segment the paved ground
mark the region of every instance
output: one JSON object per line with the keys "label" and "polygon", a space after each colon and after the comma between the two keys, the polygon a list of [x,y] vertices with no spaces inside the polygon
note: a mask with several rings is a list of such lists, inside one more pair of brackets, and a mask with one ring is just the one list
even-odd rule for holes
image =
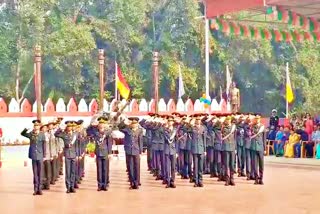
{"label": "paved ground", "polygon": [[320,213],[320,187],[319,183],[320,173],[320,167],[314,166],[300,166],[271,163],[266,164],[264,186],[256,186],[242,178],[236,178],[236,187],[227,187],[206,175],[204,181],[205,188],[194,188],[188,181],[177,179],[177,189],[166,189],[147,172],[145,161],[143,161],[142,172],[142,187],[138,190],[129,190],[124,167],[124,161],[113,159],[111,165],[111,185],[108,192],[96,192],[95,166],[94,159],[88,157],[86,162],[87,174],[76,194],[66,194],[63,179],[54,186],[42,196],[33,196],[32,173],[30,165],[24,168],[22,164],[4,165],[0,170],[0,214],[13,213],[93,213],[128,213],[132,214],[157,213],[215,213],[242,213],[246,214],[255,213],[298,213]]}

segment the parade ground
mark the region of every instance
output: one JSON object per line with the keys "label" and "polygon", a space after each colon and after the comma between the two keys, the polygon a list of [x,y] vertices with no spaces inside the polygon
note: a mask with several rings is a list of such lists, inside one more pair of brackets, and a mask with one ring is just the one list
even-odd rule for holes
{"label": "parade ground", "polygon": [[299,214],[308,213],[319,213],[320,207],[319,201],[320,187],[319,183],[320,173],[320,166],[319,161],[315,160],[266,157],[264,186],[253,185],[253,181],[247,181],[243,178],[236,178],[236,186],[225,187],[223,182],[217,182],[216,178],[211,178],[207,175],[204,176],[204,188],[195,188],[186,180],[181,180],[179,175],[176,180],[177,189],[166,189],[160,182],[155,180],[146,169],[146,157],[143,155],[141,173],[142,185],[139,190],[129,190],[125,168],[125,162],[114,157],[111,161],[111,181],[109,191],[105,192],[97,192],[96,175],[96,168],[94,158],[86,157],[86,175],[76,194],[66,194],[63,177],[48,191],[44,191],[44,196],[33,196],[32,171],[29,161],[25,167],[24,162],[15,158],[16,161],[10,161],[8,157],[0,170],[0,204],[1,214],[13,213],[112,213],[148,214],[179,213],[241,213],[245,214],[254,213],[295,213]]}

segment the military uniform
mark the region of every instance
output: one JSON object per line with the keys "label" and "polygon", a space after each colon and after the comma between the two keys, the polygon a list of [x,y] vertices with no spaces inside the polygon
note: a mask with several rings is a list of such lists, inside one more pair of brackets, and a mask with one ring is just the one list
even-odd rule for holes
{"label": "military uniform", "polygon": [[240,124],[237,125],[236,137],[237,147],[237,154],[238,172],[238,177],[245,176],[244,170],[245,168],[245,157],[246,159],[245,152],[245,147],[244,143],[245,139],[244,138],[244,125],[241,121]]}
{"label": "military uniform", "polygon": [[165,173],[164,166],[164,157],[163,153],[164,147],[164,131],[162,126],[158,124],[157,124],[152,127],[152,134],[153,132],[152,139],[152,143],[153,147],[152,147],[155,152],[155,163],[156,173],[155,173],[157,177],[156,180],[162,180]]}
{"label": "military uniform", "polygon": [[263,125],[259,123],[253,126],[253,134],[256,136],[252,139],[254,158],[254,168],[255,184],[263,184],[263,180],[264,164],[264,149],[263,132],[259,132],[264,129]]}
{"label": "military uniform", "polygon": [[214,175],[216,175],[219,177],[219,181],[223,180],[222,163],[222,134],[220,125],[216,124],[215,124],[213,128],[215,136],[214,143]]}
{"label": "military uniform", "polygon": [[207,129],[207,160],[208,170],[211,176],[211,177],[215,177],[216,175],[214,171],[214,148],[215,134],[213,125],[212,121],[210,121],[206,123]]}
{"label": "military uniform", "polygon": [[251,132],[251,128],[247,120],[244,124],[244,140],[245,156],[246,160],[245,158],[246,172],[247,180],[250,180],[252,171],[252,158],[251,141],[251,137],[252,133]]}
{"label": "military uniform", "polygon": [[147,150],[147,159],[148,171],[152,171],[153,167],[152,161],[153,162],[152,144],[152,129],[150,127],[150,123],[145,120],[142,120],[140,123],[140,125],[146,130],[144,138],[146,142]]}
{"label": "military uniform", "polygon": [[58,152],[58,148],[57,141],[54,135],[54,130],[52,129],[51,128],[48,132],[48,136],[51,147],[51,173],[52,175],[50,184],[54,185],[58,178],[57,164]]}
{"label": "military uniform", "polygon": [[[67,132],[63,132],[60,129],[56,131],[55,136],[56,137],[63,139],[64,145],[65,168],[65,182],[67,190],[67,193],[75,193],[75,188],[74,190],[76,180],[75,176],[76,164],[76,159],[77,155],[76,146],[77,137],[76,133],[75,133],[71,131]],[[75,125],[71,123],[67,123],[67,129],[68,127],[72,127]]]}
{"label": "military uniform", "polygon": [[193,155],[193,160],[194,170],[193,168],[194,177],[195,187],[202,187],[203,185],[203,179],[202,177],[203,173],[204,159],[206,144],[206,130],[204,126],[202,125],[196,125],[196,126],[192,128],[192,140],[191,151]]}
{"label": "military uniform", "polygon": [[226,182],[225,184],[226,186],[231,185],[235,185],[234,180],[235,164],[234,166],[235,161],[235,157],[236,143],[234,137],[235,137],[234,133],[236,128],[234,124],[230,125],[231,124],[225,124],[222,130],[223,138],[223,143],[222,145],[224,153],[224,166]]}
{"label": "military uniform", "polygon": [[[133,128],[126,126],[120,130],[125,134],[124,143],[124,147],[128,163],[129,179],[131,188],[134,189],[138,189],[140,184],[140,155],[143,151],[143,136],[142,129],[138,128],[139,127]],[[137,123],[139,119],[139,118],[134,117],[128,119],[132,121],[132,123]]]}
{"label": "military uniform", "polygon": [[[36,133],[33,131],[29,133],[27,129],[24,129],[21,133],[21,135],[25,137],[30,139],[29,153],[28,156],[32,161],[33,177],[34,191],[33,195],[42,195],[41,187],[43,162],[44,149],[45,137],[43,133]],[[40,121],[39,120],[35,120],[34,122],[33,120],[34,126],[38,126],[40,125]]]}
{"label": "military uniform", "polygon": [[165,131],[166,139],[165,141],[164,152],[165,157],[166,169],[165,177],[167,185],[166,187],[168,188],[170,187],[175,188],[175,177],[176,157],[176,144],[174,140],[177,132],[177,129],[173,127],[169,128],[168,127]]}
{"label": "military uniform", "polygon": [[180,169],[181,177],[184,179],[188,179],[189,177],[189,173],[187,173],[191,170],[188,168],[189,164],[189,151],[187,148],[187,136],[188,134],[186,129],[186,125],[184,124],[185,125],[180,125],[180,127],[178,127],[176,136],[177,138],[177,144],[179,147],[179,156],[181,171]]}
{"label": "military uniform", "polygon": [[[51,153],[51,147],[52,145],[50,141],[49,140],[49,133],[46,131],[42,131],[45,137],[44,148],[44,170],[42,171],[43,175],[43,181],[42,186],[43,184],[43,189],[48,190],[50,189],[50,184],[52,177],[52,168],[51,162],[52,158]],[[42,128],[44,127],[43,125]]]}
{"label": "military uniform", "polygon": [[109,162],[109,155],[112,154],[112,142],[111,133],[112,132],[103,130],[101,131],[97,130],[94,135],[93,138],[94,143],[95,141],[95,153],[96,157],[97,173],[98,191],[102,190],[107,191],[108,186],[108,182]]}

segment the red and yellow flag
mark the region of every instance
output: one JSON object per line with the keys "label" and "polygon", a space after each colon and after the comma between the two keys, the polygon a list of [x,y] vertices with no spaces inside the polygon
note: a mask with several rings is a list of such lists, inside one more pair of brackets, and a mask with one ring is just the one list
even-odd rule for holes
{"label": "red and yellow flag", "polygon": [[129,86],[126,81],[122,74],[121,70],[117,63],[116,64],[116,81],[117,89],[118,89],[120,94],[124,99],[128,99],[130,94],[130,90]]}

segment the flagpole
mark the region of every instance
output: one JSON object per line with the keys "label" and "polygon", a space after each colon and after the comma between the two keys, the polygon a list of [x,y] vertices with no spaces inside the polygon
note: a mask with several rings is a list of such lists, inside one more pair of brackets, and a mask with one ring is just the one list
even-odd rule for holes
{"label": "flagpole", "polygon": [[209,97],[209,65],[209,45],[210,47],[209,40],[209,20],[205,15],[205,80],[206,96]]}
{"label": "flagpole", "polygon": [[118,68],[117,65],[118,67],[116,60],[115,61],[115,93],[114,97],[115,95],[115,100],[118,100],[118,96],[117,85],[117,72]]}
{"label": "flagpole", "polygon": [[289,76],[289,64],[287,61],[286,66],[286,100],[285,98],[286,102],[286,118],[289,118],[289,104],[287,94],[288,93],[287,90],[287,86],[289,82],[288,83],[289,79],[288,80]]}

